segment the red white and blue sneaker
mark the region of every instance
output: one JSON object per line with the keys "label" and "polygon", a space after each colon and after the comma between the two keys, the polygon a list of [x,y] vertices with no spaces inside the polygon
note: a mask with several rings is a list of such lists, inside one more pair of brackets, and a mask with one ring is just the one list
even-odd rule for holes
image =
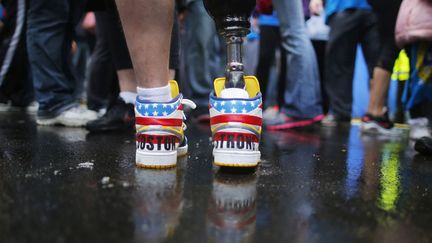
{"label": "red white and blue sneaker", "polygon": [[213,138],[213,149],[214,163],[219,166],[236,167],[256,167],[260,159],[259,143],[262,129],[262,97],[260,91],[258,80],[252,76],[245,76],[246,90],[250,98],[221,98],[220,95],[225,83],[225,78],[216,79],[214,83],[215,90],[210,96],[210,121]]}
{"label": "red white and blue sneaker", "polygon": [[187,140],[184,135],[184,131],[186,127],[184,123],[184,118],[183,105],[187,105],[195,109],[195,104],[191,101],[183,98],[179,91],[177,81],[170,81],[171,90],[172,100],[168,102],[150,102],[139,96],[137,97],[135,109],[136,123],[136,162],[137,166],[147,168],[166,168],[175,166],[177,162],[177,156],[184,156],[187,152]]}

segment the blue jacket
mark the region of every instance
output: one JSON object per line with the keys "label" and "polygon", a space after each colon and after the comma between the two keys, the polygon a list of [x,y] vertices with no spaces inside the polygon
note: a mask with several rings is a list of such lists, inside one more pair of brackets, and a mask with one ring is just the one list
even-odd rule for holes
{"label": "blue jacket", "polygon": [[260,14],[258,18],[259,25],[268,26],[279,26],[279,21],[276,14],[276,11],[273,11],[272,15],[266,15]]}
{"label": "blue jacket", "polygon": [[334,13],[343,11],[347,9],[371,9],[371,7],[368,3],[367,0],[327,0],[325,8],[326,18],[330,17]]}

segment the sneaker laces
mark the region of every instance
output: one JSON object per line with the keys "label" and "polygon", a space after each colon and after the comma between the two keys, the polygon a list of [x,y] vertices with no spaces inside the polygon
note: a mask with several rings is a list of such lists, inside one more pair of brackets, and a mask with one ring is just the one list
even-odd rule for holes
{"label": "sneaker laces", "polygon": [[[197,106],[192,100],[188,99],[182,99],[181,102],[182,105],[189,107],[192,109],[195,109]],[[187,126],[183,121],[182,126],[183,130],[186,130],[187,128]],[[187,119],[184,113],[183,114],[183,120],[186,120]]]}

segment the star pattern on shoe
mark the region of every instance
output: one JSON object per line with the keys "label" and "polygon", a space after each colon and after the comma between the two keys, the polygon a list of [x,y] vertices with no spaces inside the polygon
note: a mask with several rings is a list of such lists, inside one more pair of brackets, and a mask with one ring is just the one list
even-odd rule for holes
{"label": "star pattern on shoe", "polygon": [[261,105],[261,103],[259,99],[254,99],[256,100],[247,100],[249,101],[241,100],[233,100],[228,102],[224,101],[212,100],[210,101],[211,107],[212,107],[216,110],[222,113],[233,114],[237,113],[240,111],[242,113],[248,113],[254,110]]}
{"label": "star pattern on shoe", "polygon": [[137,105],[137,109],[140,113],[150,117],[155,116],[162,116],[160,115],[166,116],[170,114],[171,114],[177,110],[181,103],[180,99],[175,102],[171,103],[154,103],[150,105],[148,104],[140,105],[142,104]]}

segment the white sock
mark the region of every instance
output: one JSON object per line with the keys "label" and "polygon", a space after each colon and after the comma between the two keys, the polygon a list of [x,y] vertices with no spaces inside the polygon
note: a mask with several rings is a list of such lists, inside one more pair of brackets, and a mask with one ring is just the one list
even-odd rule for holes
{"label": "white sock", "polygon": [[222,98],[238,98],[245,99],[249,98],[248,92],[246,90],[239,88],[228,88],[222,90],[220,96]]}
{"label": "white sock", "polygon": [[147,88],[137,87],[137,94],[141,96],[146,100],[154,102],[167,102],[171,100],[172,99],[171,94],[171,89],[169,84],[167,85],[162,87],[152,88]]}
{"label": "white sock", "polygon": [[120,98],[121,98],[126,102],[124,103],[131,104],[135,104],[135,100],[136,100],[137,93],[128,91],[121,91],[119,94]]}

